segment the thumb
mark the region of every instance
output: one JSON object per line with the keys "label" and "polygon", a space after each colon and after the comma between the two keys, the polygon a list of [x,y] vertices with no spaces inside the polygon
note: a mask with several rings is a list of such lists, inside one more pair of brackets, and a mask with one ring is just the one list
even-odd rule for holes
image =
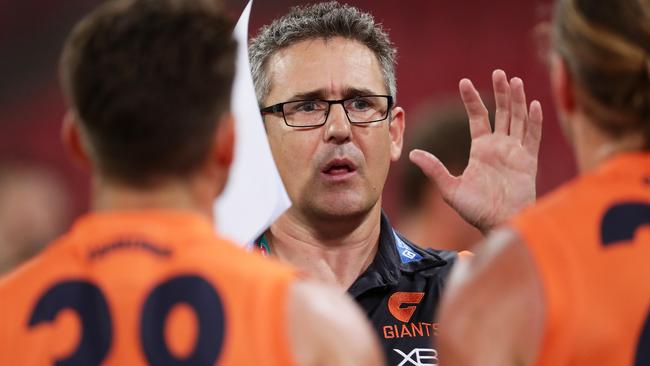
{"label": "thumb", "polygon": [[449,197],[456,187],[458,183],[457,178],[451,175],[447,169],[434,155],[419,149],[412,150],[409,155],[410,160],[420,168],[426,176],[436,184],[444,197]]}

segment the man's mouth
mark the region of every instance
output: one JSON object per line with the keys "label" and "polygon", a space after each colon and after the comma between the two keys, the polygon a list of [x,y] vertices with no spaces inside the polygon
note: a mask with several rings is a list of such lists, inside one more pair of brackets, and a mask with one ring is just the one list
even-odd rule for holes
{"label": "man's mouth", "polygon": [[325,165],[321,171],[324,174],[331,177],[342,177],[350,174],[356,172],[357,167],[354,163],[347,159],[333,159]]}

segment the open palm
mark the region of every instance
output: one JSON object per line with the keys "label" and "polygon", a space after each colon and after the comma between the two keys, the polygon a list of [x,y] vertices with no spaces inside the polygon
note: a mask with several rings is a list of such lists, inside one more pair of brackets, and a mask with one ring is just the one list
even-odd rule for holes
{"label": "open palm", "polygon": [[478,92],[469,79],[462,79],[459,85],[460,93],[468,115],[472,140],[469,162],[467,167],[461,176],[454,178],[435,156],[420,150],[413,150],[410,155],[411,160],[420,167],[425,174],[437,184],[444,199],[451,206],[466,220],[485,233],[494,227],[503,223],[523,208],[533,202],[536,196],[535,185],[539,147],[541,139],[542,111],[539,101],[533,101],[528,109],[522,80],[516,77],[509,81],[504,71],[496,70],[493,74],[493,83],[496,107],[494,132],[491,128],[487,110],[482,101]]}

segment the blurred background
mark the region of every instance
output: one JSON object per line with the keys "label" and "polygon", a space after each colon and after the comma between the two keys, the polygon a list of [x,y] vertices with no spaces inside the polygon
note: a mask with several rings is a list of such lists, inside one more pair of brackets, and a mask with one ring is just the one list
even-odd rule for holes
{"label": "blurred background", "polygon": [[[487,100],[491,99],[491,71],[501,67],[511,76],[523,77],[529,100],[541,100],[545,117],[537,189],[541,196],[576,173],[569,149],[561,135],[550,96],[547,72],[536,26],[550,18],[552,9],[551,0],[415,0],[403,1],[349,0],[348,3],[370,12],[387,28],[398,50],[398,103],[407,110],[407,147],[423,147],[442,156],[456,174],[460,174],[466,162],[469,139],[463,112],[459,112],[458,81],[465,76],[472,79]],[[69,162],[59,140],[59,128],[65,110],[57,79],[57,61],[64,38],[76,21],[101,0],[44,1],[40,0],[0,0],[0,165],[0,273],[26,257],[68,228],[73,218],[88,208],[89,173]],[[464,248],[480,236],[441,204],[434,188],[410,169],[406,150],[401,161],[392,168],[385,196],[385,208],[399,228],[415,241],[428,245]],[[287,11],[289,7],[314,1],[257,0],[253,8],[250,33],[255,36],[259,27]],[[226,0],[229,10],[236,18],[245,5],[245,0]]]}

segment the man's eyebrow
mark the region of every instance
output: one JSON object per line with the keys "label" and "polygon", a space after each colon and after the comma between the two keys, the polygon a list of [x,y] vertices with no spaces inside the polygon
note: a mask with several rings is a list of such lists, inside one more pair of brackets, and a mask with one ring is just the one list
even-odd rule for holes
{"label": "man's eyebrow", "polygon": [[302,100],[327,99],[325,97],[326,94],[324,89],[319,89],[317,90],[303,92],[295,94],[291,97],[290,97],[289,101]]}
{"label": "man's eyebrow", "polygon": [[[289,101],[303,100],[328,99],[332,99],[326,97],[327,94],[325,89],[319,89],[311,91],[303,92],[295,94],[291,97],[290,97]],[[381,94],[366,88],[356,88],[353,87],[344,89],[342,95],[343,99],[353,98],[354,97],[368,95],[377,95]]]}
{"label": "man's eyebrow", "polygon": [[360,96],[375,95],[379,95],[381,94],[366,88],[346,88],[343,93],[343,97],[344,99],[356,97]]}

